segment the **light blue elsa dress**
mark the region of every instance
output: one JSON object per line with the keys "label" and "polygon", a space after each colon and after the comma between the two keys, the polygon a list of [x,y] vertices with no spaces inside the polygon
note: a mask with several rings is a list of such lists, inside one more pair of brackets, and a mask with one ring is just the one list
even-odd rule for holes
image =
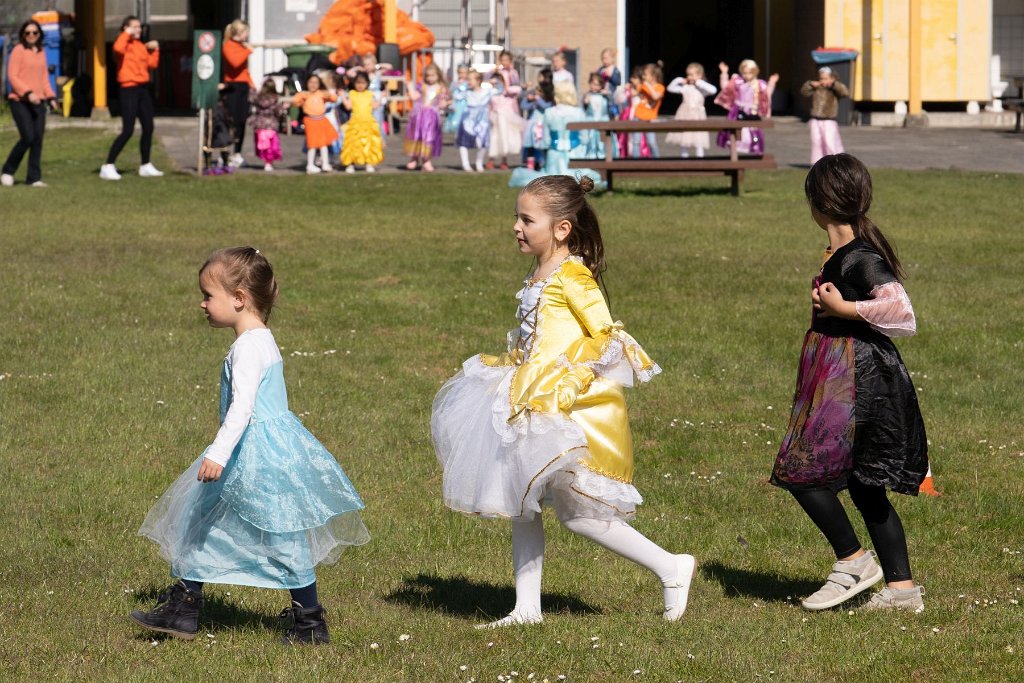
{"label": "light blue elsa dress", "polygon": [[589,176],[595,183],[595,187],[603,189],[604,183],[599,173],[589,168],[569,168],[570,159],[582,159],[586,157],[586,142],[580,131],[574,130],[570,131],[567,127],[569,123],[585,120],[585,115],[581,107],[565,104],[557,104],[545,110],[542,118],[543,134],[547,147],[543,171],[536,171],[521,166],[514,169],[509,182],[509,187],[524,187],[535,178],[550,175],[566,175],[578,178],[584,175]]}
{"label": "light blue elsa dress", "polygon": [[[335,562],[347,546],[366,544],[370,538],[359,513],[365,504],[336,460],[288,408],[282,357],[269,330],[257,328],[238,336],[222,366],[220,411],[222,426],[215,441],[167,490],[149,512],[138,533],[158,543],[161,555],[170,563],[172,576],[195,581],[284,589],[301,588],[315,582],[315,565]],[[221,478],[217,482],[199,483],[196,475],[204,458],[219,462],[227,458]]]}

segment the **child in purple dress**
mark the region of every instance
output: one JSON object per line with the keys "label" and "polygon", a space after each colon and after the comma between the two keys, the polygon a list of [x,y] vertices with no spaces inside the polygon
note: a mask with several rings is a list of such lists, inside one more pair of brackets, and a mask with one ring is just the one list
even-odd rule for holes
{"label": "child in purple dress", "polygon": [[[720,62],[720,93],[713,102],[728,110],[728,120],[759,120],[771,118],[771,101],[779,76],[772,73],[767,82],[758,78],[759,68],[755,60],[747,59],[740,62],[739,71],[730,78],[728,66],[725,62]],[[763,131],[759,128],[742,128],[736,147],[741,154],[764,155],[764,146]],[[718,134],[717,142],[720,147],[728,147],[730,135],[725,130]]]}
{"label": "child in purple dress", "polygon": [[406,170],[415,170],[419,167],[426,172],[433,172],[432,158],[440,156],[442,145],[442,112],[449,106],[449,95],[447,86],[440,68],[432,62],[424,70],[422,84],[418,84],[409,93],[414,103],[406,133],[405,153],[411,157],[406,166]]}

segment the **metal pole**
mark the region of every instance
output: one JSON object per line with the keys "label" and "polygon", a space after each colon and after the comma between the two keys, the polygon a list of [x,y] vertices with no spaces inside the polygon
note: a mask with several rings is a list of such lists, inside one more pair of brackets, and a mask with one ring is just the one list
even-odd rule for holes
{"label": "metal pole", "polygon": [[203,152],[204,142],[204,136],[205,108],[199,108],[199,125],[198,144],[197,167],[197,173],[201,178],[203,175],[203,162],[204,156]]}

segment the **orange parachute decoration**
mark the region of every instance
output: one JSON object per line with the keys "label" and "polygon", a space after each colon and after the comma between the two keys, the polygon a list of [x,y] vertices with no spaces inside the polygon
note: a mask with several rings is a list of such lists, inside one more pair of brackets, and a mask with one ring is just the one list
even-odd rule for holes
{"label": "orange parachute decoration", "polygon": [[[377,45],[384,42],[383,13],[382,0],[337,0],[325,14],[316,33],[304,36],[308,43],[332,45],[338,48],[329,56],[332,62],[340,65],[352,56],[375,52]],[[397,42],[401,55],[405,56],[413,52],[431,47],[435,41],[433,33],[422,24],[414,21],[404,12],[397,10]]]}

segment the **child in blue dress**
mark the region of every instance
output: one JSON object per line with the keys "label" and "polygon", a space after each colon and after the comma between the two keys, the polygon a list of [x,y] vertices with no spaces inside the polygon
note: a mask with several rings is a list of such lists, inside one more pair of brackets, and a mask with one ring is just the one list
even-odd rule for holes
{"label": "child in blue dress", "polygon": [[271,267],[263,255],[252,247],[225,248],[212,254],[200,270],[201,306],[211,327],[232,329],[236,336],[222,367],[220,408],[221,426],[214,441],[183,475],[176,480],[151,509],[138,533],[156,542],[178,580],[160,596],[157,606],[149,612],[134,610],[129,617],[144,628],[191,641],[196,636],[205,582],[291,590],[292,604],[280,616],[289,622],[284,638],[287,643],[328,643],[329,634],[317,593],[315,565],[335,562],[346,547],[366,543],[370,538],[358,512],[365,505],[332,455],[307,431],[288,407],[281,355],[267,323],[279,290]]}

